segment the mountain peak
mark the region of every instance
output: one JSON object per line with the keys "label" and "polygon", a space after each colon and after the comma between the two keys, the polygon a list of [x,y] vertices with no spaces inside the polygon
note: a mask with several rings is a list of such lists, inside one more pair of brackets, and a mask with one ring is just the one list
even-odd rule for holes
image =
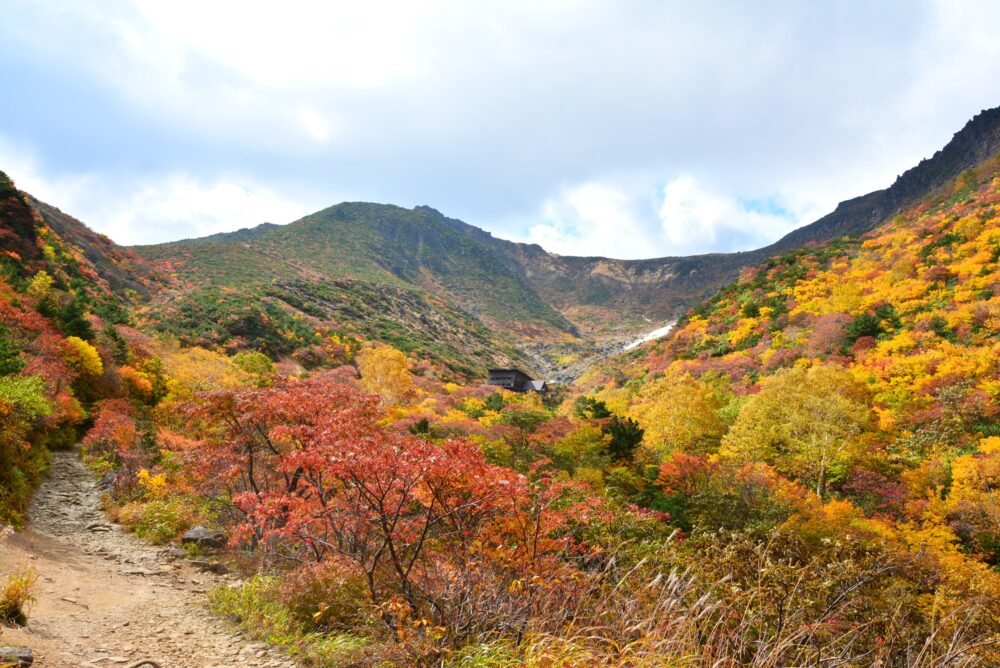
{"label": "mountain peak", "polygon": [[428,205],[416,205],[413,210],[419,212],[426,213],[438,217],[444,218],[445,216],[438,210]]}
{"label": "mountain peak", "polygon": [[834,211],[814,222],[791,232],[777,242],[751,255],[756,261],[761,253],[773,255],[790,251],[810,241],[825,241],[844,236],[858,236],[871,230],[906,207],[945,185],[965,170],[972,168],[1000,153],[1000,106],[982,111],[970,120],[945,146],[898,177],[891,186],[839,203]]}
{"label": "mountain peak", "polygon": [[922,160],[919,164],[903,173],[887,190],[890,200],[897,205],[907,202],[945,184],[964,170],[975,166],[1000,153],[1000,107],[980,111],[941,149],[935,152],[932,157]]}

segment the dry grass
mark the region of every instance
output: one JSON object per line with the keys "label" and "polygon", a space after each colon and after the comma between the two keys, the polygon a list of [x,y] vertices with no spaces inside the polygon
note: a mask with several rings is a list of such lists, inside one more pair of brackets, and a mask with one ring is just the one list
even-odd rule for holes
{"label": "dry grass", "polygon": [[0,623],[24,626],[27,622],[27,612],[34,599],[32,591],[38,578],[36,571],[30,566],[26,565],[8,574],[0,592]]}
{"label": "dry grass", "polygon": [[[865,624],[844,625],[835,620],[839,610],[812,620],[800,618],[782,627],[775,627],[753,599],[761,592],[723,603],[706,594],[697,597],[698,588],[690,575],[674,572],[646,585],[649,598],[635,609],[613,595],[588,599],[593,607],[586,611],[576,611],[565,627],[529,635],[521,649],[525,665],[574,667],[615,666],[631,668],[651,668],[655,666],[687,666],[702,668],[809,666],[901,666],[927,668],[985,665],[998,638],[977,633],[972,624],[976,610],[952,613],[919,642],[889,632],[880,645],[867,642]],[[900,623],[906,610],[897,610],[894,622]]]}
{"label": "dry grass", "polygon": [[[900,601],[865,621],[848,596],[838,597],[817,611],[811,604],[819,593],[809,581],[814,573],[799,572],[783,595],[784,612],[776,616],[776,599],[765,583],[740,586],[728,579],[706,589],[691,571],[649,573],[640,564],[628,573],[615,575],[613,566],[592,581],[592,589],[572,603],[554,601],[527,623],[521,643],[500,636],[460,650],[449,665],[458,668],[504,668],[524,665],[533,668],[661,668],[780,668],[789,666],[937,668],[997,665],[999,639],[994,625],[983,619],[990,614],[974,603],[939,617],[928,627],[913,629],[908,601]],[[882,569],[872,568],[859,574],[853,583],[878,576]],[[724,600],[717,594],[729,590]]]}

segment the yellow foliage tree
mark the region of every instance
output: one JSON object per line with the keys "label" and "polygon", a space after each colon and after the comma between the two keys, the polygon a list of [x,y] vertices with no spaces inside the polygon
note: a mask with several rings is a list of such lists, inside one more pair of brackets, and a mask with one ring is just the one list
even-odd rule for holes
{"label": "yellow foliage tree", "polygon": [[718,413],[724,404],[713,387],[688,373],[680,374],[672,373],[644,385],[627,414],[637,421],[645,431],[644,443],[659,456],[679,449],[691,453],[705,453],[715,451],[726,428]]}
{"label": "yellow foliage tree", "polygon": [[744,405],[732,428],[723,439],[720,453],[723,457],[741,462],[766,461],[782,473],[808,483],[819,496],[824,496],[831,479],[845,473],[857,453],[857,437],[873,423],[866,389],[849,371],[839,367],[815,365],[808,368],[796,367],[782,370],[764,382],[760,391]]}
{"label": "yellow foliage tree", "polygon": [[32,297],[37,298],[41,298],[46,296],[50,293],[53,283],[53,279],[46,271],[41,270],[30,281],[27,288],[27,294]]}
{"label": "yellow foliage tree", "polygon": [[169,391],[168,400],[188,400],[197,393],[238,387],[250,384],[252,378],[225,355],[199,347],[180,348],[170,344],[160,354],[165,374],[169,377],[167,384]]}
{"label": "yellow foliage tree", "polygon": [[609,460],[607,454],[611,438],[598,427],[590,424],[584,424],[555,443],[553,447],[554,458],[557,464],[572,473],[581,468],[599,469],[607,465]]}
{"label": "yellow foliage tree", "polygon": [[103,364],[97,349],[91,344],[76,336],[69,336],[65,341],[66,346],[64,356],[67,363],[74,370],[82,374],[94,377],[103,375]]}
{"label": "yellow foliage tree", "polygon": [[365,389],[383,397],[384,402],[389,405],[403,404],[413,396],[415,389],[413,377],[407,366],[406,356],[400,351],[388,346],[367,347],[356,356],[357,366],[361,376],[360,382]]}

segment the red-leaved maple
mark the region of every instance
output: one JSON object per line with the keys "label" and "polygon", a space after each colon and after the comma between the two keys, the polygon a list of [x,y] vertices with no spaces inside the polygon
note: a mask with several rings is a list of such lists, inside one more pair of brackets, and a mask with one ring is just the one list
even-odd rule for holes
{"label": "red-leaved maple", "polygon": [[566,571],[571,551],[570,518],[580,517],[587,508],[572,502],[573,489],[550,480],[532,482],[512,469],[489,464],[475,445],[463,439],[434,442],[383,427],[379,399],[322,374],[306,381],[283,381],[273,387],[240,389],[200,398],[191,416],[202,423],[203,437],[186,454],[206,485],[226,490],[243,515],[232,542],[257,547],[276,557],[299,561],[337,561],[363,579],[372,603],[390,628],[399,635],[414,628],[435,629],[442,635],[467,635],[483,624],[521,624],[537,601],[534,593],[549,596]]}

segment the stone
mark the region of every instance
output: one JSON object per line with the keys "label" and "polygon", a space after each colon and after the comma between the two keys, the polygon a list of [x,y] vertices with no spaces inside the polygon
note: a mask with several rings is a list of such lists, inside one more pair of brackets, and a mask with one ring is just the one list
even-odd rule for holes
{"label": "stone", "polygon": [[34,661],[33,651],[29,648],[23,647],[15,647],[5,646],[0,648],[0,662],[12,663],[20,668],[31,666]]}
{"label": "stone", "polygon": [[203,561],[195,560],[190,563],[203,572],[209,572],[221,575],[229,573],[229,569],[222,563],[215,561]]}
{"label": "stone", "polygon": [[203,526],[195,526],[184,534],[181,539],[181,544],[194,544],[200,547],[220,548],[224,546],[226,542],[226,537],[223,532],[209,529]]}
{"label": "stone", "polygon": [[110,471],[105,473],[98,485],[99,489],[104,490],[110,490],[114,485],[116,478],[116,473]]}
{"label": "stone", "polygon": [[174,547],[165,549],[162,553],[163,557],[169,560],[173,560],[186,558],[188,554],[185,550]]}

